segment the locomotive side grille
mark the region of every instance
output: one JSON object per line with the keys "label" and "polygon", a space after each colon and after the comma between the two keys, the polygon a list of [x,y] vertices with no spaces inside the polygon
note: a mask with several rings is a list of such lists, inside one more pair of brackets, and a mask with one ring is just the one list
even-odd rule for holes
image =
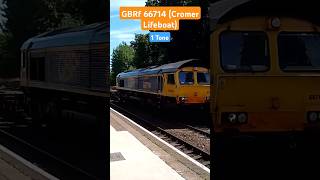
{"label": "locomotive side grille", "polygon": [[92,90],[107,91],[107,90],[109,86],[109,79],[108,75],[109,69],[108,63],[109,65],[108,56],[108,50],[105,45],[101,48],[97,49],[91,49],[90,53],[91,61],[91,68],[90,66],[91,74],[91,88]]}
{"label": "locomotive side grille", "polygon": [[71,50],[73,51],[68,51],[50,52],[49,56],[48,66],[47,66],[49,70],[48,74],[48,81],[54,83],[71,85],[72,86],[89,87],[89,55],[87,50]]}

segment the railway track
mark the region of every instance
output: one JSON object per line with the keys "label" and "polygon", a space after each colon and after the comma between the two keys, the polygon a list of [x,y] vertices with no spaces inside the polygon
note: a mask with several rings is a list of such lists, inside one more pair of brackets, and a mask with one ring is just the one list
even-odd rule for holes
{"label": "railway track", "polygon": [[0,128],[0,143],[9,149],[10,149],[30,162],[34,164],[40,168],[44,170],[61,179],[87,179],[98,180],[99,178],[89,173],[74,165],[69,163],[50,153],[42,149],[11,133],[6,130]]}
{"label": "railway track", "polygon": [[203,130],[198,127],[193,126],[185,124],[186,127],[203,135],[207,137],[208,138],[210,138],[210,130]]}
{"label": "railway track", "polygon": [[153,133],[159,137],[183,152],[200,163],[209,168],[210,168],[210,153],[206,152],[190,143],[178,137],[172,133],[166,130],[143,118],[111,102],[110,105],[113,108],[119,111],[125,115],[133,119],[139,124],[146,128]]}

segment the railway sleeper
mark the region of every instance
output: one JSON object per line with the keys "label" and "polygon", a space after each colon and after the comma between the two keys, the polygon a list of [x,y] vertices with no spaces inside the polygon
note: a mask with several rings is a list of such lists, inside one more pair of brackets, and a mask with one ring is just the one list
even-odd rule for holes
{"label": "railway sleeper", "polygon": [[202,164],[206,166],[209,166],[210,165],[210,161],[203,161]]}
{"label": "railway sleeper", "polygon": [[179,145],[178,147],[177,145],[177,148],[182,149],[186,146],[183,145]]}
{"label": "railway sleeper", "polygon": [[167,141],[170,140],[171,142],[171,138],[167,137],[168,136],[164,136],[160,138]]}
{"label": "railway sleeper", "polygon": [[160,133],[156,130],[155,130],[150,131],[154,134],[157,134]]}
{"label": "railway sleeper", "polygon": [[196,160],[200,159],[201,158],[203,157],[200,155],[193,155],[192,158]]}
{"label": "railway sleeper", "polygon": [[170,144],[174,146],[180,145],[176,142],[171,142]]}
{"label": "railway sleeper", "polygon": [[190,155],[194,152],[192,150],[184,149],[183,148],[183,152],[187,153],[186,154]]}

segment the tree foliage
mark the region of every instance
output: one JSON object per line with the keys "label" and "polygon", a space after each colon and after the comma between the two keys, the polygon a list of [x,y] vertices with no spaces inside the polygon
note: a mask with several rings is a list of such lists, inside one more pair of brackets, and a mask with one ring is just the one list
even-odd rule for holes
{"label": "tree foliage", "polygon": [[[210,0],[180,0],[176,1],[162,0],[148,0],[146,4],[148,6],[200,6],[202,9],[201,20],[195,21],[181,21],[179,31],[171,31],[171,35],[174,39],[169,43],[149,43],[149,34],[136,34],[134,40],[130,44],[134,51],[134,56],[132,60],[131,64],[133,68],[144,68],[149,66],[158,65],[179,61],[187,59],[196,58],[203,60],[205,63],[209,64],[209,34],[208,17],[207,19],[208,12],[207,10],[209,6]],[[129,67],[121,66],[125,68],[117,68],[120,70],[118,72],[112,75],[114,80],[115,75],[128,69]]]}
{"label": "tree foliage", "polygon": [[[0,64],[6,64],[6,66],[1,66],[0,71],[3,72],[3,69],[12,72],[11,74],[15,76],[19,76],[20,48],[23,43],[28,39],[34,36],[47,31],[61,28],[78,26],[102,21],[106,21],[109,13],[109,2],[106,0],[3,0],[4,5],[0,5],[0,17],[7,19],[0,27],[3,32],[1,34],[1,39],[0,45],[3,49],[0,53]],[[10,70],[6,67],[15,67]]]}
{"label": "tree foliage", "polygon": [[110,82],[111,80],[111,85],[113,85],[115,84],[116,76],[120,73],[130,69],[132,69],[132,63],[134,56],[134,49],[130,46],[124,42],[119,45],[113,50],[112,57],[111,62],[112,60],[111,68],[112,72],[111,73]]}
{"label": "tree foliage", "polygon": [[149,40],[149,34],[136,34],[135,37],[134,41],[131,42],[131,45],[135,51],[135,53],[132,65],[136,68],[143,68],[148,66],[159,65],[165,63],[167,53],[165,48],[162,47],[162,44],[156,43],[150,43]]}
{"label": "tree foliage", "polygon": [[12,41],[13,43],[12,38],[13,38],[11,34],[0,33],[0,78],[5,78],[16,77],[19,70],[19,61],[17,61],[15,60],[16,56],[12,53],[10,52],[10,48],[11,50],[13,46]]}
{"label": "tree foliage", "polygon": [[146,4],[149,6],[201,6],[201,20],[184,21],[180,21],[180,25],[179,31],[171,31],[172,42],[165,44],[161,44],[160,46],[163,50],[161,51],[166,52],[165,57],[161,62],[174,62],[186,59],[197,58],[202,60],[209,65],[209,29],[208,9],[210,0],[179,0],[175,1],[163,0],[148,0]]}
{"label": "tree foliage", "polygon": [[0,33],[2,28],[3,29],[5,25],[6,20],[7,20],[5,16],[5,14],[6,4],[2,1],[4,0],[0,0]]}

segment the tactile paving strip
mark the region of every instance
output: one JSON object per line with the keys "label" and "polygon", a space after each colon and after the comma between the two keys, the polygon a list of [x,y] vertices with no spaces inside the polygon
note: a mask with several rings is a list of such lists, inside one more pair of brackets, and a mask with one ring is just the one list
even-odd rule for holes
{"label": "tactile paving strip", "polygon": [[125,159],[121,153],[119,152],[115,152],[117,153],[110,153],[110,162],[118,161],[125,160]]}

